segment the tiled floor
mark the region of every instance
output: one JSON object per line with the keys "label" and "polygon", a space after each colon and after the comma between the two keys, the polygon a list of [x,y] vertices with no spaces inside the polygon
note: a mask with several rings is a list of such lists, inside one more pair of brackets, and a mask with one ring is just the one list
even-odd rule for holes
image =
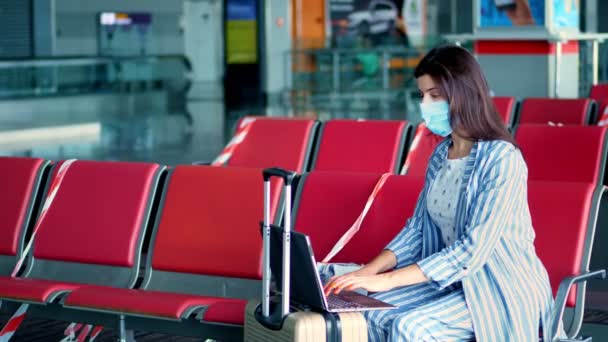
{"label": "tiled floor", "polygon": [[[63,333],[68,324],[64,322],[51,321],[35,319],[26,319],[20,328],[10,341],[14,342],[58,342],[65,337]],[[136,341],[141,342],[162,342],[166,341],[187,342],[201,341],[201,339],[173,336],[140,332],[136,332],[135,337]],[[115,329],[104,329],[100,335],[94,340],[102,342],[114,342],[118,340]],[[0,315],[0,324],[4,325],[8,319],[8,315]]]}
{"label": "tiled floor", "polygon": [[[11,341],[18,342],[36,342],[59,341],[64,337],[63,332],[68,324],[64,322],[58,322],[33,319],[26,319],[22,326],[15,335]],[[581,335],[593,337],[596,342],[608,341],[608,322],[605,324],[585,324],[581,331]],[[172,341],[181,342],[202,341],[198,339],[147,333],[143,332],[138,332],[135,336],[136,340],[140,342]],[[95,341],[105,342],[116,341],[117,337],[115,331],[111,329],[105,329]],[[4,325],[9,316],[0,314],[0,324]],[[603,315],[608,318],[608,312],[604,312]]]}

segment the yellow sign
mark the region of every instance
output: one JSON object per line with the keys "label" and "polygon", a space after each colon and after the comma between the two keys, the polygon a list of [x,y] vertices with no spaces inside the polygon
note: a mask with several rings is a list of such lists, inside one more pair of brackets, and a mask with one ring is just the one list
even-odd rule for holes
{"label": "yellow sign", "polygon": [[242,64],[257,63],[257,23],[253,20],[228,20],[226,23],[226,40],[227,62],[229,64]]}

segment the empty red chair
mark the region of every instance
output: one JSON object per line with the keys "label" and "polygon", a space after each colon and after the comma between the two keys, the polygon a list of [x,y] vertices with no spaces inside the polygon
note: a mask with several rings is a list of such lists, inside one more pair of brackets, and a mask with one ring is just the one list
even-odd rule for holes
{"label": "empty red chair", "polygon": [[235,134],[240,134],[245,127],[247,131],[242,140],[230,155],[224,165],[234,167],[247,167],[258,168],[279,167],[300,173],[305,171],[308,165],[312,148],[318,125],[316,121],[311,119],[276,117],[245,117],[239,121]]}
{"label": "empty red chair", "polygon": [[35,212],[36,200],[41,194],[44,183],[44,173],[49,163],[43,159],[35,158],[24,158],[0,157],[0,187],[1,191],[0,200],[0,275],[10,275],[17,261],[21,256],[25,243],[26,230],[31,227],[36,218]]}
{"label": "empty red chair", "polygon": [[519,118],[519,124],[546,124],[550,123],[568,125],[589,125],[595,120],[596,110],[595,102],[590,99],[564,99],[542,98],[528,98],[523,100],[520,111]]}
{"label": "empty red chair", "polygon": [[507,127],[512,127],[516,121],[516,116],[517,100],[513,97],[493,97],[493,101],[495,105],[497,111],[500,116]]}
{"label": "empty red chair", "polygon": [[320,171],[369,172],[376,173],[398,173],[402,160],[406,140],[410,132],[411,126],[405,121],[373,120],[330,120],[323,124],[320,133],[313,163],[311,170]]}
{"label": "empty red chair", "polygon": [[149,223],[149,215],[162,169],[158,164],[76,161],[68,169],[52,203],[34,239],[33,251],[23,278],[0,277],[0,300],[43,304],[55,300],[71,290],[86,284],[132,287],[138,279],[143,235]]}
{"label": "empty red chair", "polygon": [[[334,245],[351,226],[361,213],[372,191],[379,180],[381,175],[353,173],[318,172],[314,171],[302,177],[296,199],[297,206],[294,218],[294,229],[303,233],[309,235],[317,260],[321,261],[330,251]],[[331,261],[363,264],[368,262],[379,253],[403,228],[407,220],[413,213],[424,179],[417,177],[413,177],[392,175],[388,178],[373,202],[358,232],[353,238]]]}
{"label": "empty red chair", "polygon": [[602,184],[603,180],[606,161],[606,128],[593,126],[571,126],[555,127],[544,125],[520,125],[516,131],[515,138],[521,149],[528,166],[530,180],[544,180],[570,182],[583,182],[597,184]]}
{"label": "empty red chair", "polygon": [[[585,281],[594,278],[600,278],[604,276],[604,270],[589,271],[589,266],[598,216],[599,201],[602,199],[605,189],[594,184],[588,183],[550,182],[530,181],[528,185],[528,194],[531,216],[536,235],[535,242],[537,253],[547,270],[549,278],[556,300],[557,316],[555,321],[561,318],[560,314],[564,307],[573,308],[573,318],[565,327],[569,337],[574,340],[581,326],[583,317],[585,301]],[[570,284],[572,289],[568,291]]]}
{"label": "empty red chair", "polygon": [[[245,307],[248,299],[259,298],[261,291],[262,263],[262,244],[259,222],[263,215],[263,186],[262,169],[250,168],[224,168],[193,166],[178,166],[169,173],[161,210],[160,219],[152,234],[151,245],[143,283],[140,290],[129,290],[117,288],[83,287],[72,292],[65,301],[66,306],[89,312],[103,310],[112,315],[126,315],[127,329],[161,331],[172,333],[179,331],[179,335],[226,339],[242,338]],[[278,182],[273,185],[272,198],[279,198],[280,186]],[[276,211],[276,201],[271,212]]]}
{"label": "empty red chair", "polygon": [[433,133],[427,129],[423,122],[418,126],[408,152],[401,174],[419,177],[425,177],[428,164],[430,158],[438,144],[442,142],[444,138]]}

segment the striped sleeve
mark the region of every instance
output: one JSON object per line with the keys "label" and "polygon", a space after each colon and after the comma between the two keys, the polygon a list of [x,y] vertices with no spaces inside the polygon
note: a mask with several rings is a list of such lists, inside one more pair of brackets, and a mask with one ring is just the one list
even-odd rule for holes
{"label": "striped sleeve", "polygon": [[509,144],[504,144],[498,149],[490,153],[487,163],[486,170],[482,175],[479,191],[473,199],[470,207],[472,211],[467,222],[464,234],[452,245],[418,262],[420,268],[433,285],[441,289],[463,279],[470,274],[475,274],[487,261],[510,222],[515,219],[514,214],[521,201],[525,201],[527,173],[524,161],[519,151]]}
{"label": "striped sleeve", "polygon": [[428,181],[427,181],[419,196],[413,216],[408,220],[405,226],[399,234],[389,243],[385,249],[392,251],[395,255],[397,260],[396,268],[401,268],[412,264],[420,259],[422,248],[422,232],[424,209],[425,211],[426,192]]}

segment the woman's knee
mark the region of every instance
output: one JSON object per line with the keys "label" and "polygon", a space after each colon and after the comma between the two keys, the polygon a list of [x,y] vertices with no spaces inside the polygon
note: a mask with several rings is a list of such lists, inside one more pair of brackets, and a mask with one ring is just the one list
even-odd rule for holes
{"label": "woman's knee", "polygon": [[381,310],[373,310],[369,311],[365,311],[364,314],[366,320],[370,326],[381,326],[382,322],[384,319],[385,313]]}
{"label": "woman's knee", "polygon": [[392,324],[390,332],[390,340],[409,341],[427,341],[428,336],[428,332],[424,325],[425,319],[418,313],[414,310],[395,318]]}

